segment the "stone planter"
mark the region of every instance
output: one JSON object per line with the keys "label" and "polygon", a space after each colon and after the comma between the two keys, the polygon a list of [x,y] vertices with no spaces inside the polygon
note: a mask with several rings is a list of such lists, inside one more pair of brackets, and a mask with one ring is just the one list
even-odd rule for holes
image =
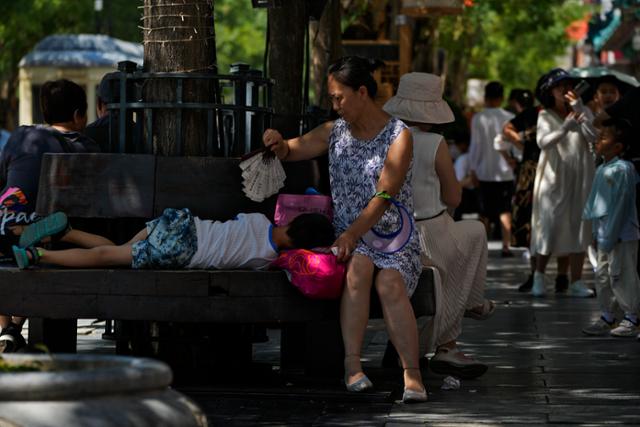
{"label": "stone planter", "polygon": [[40,363],[43,369],[39,372],[0,373],[0,427],[17,426],[28,427],[67,426],[118,427],[207,426],[206,417],[191,400],[168,387],[172,379],[171,369],[164,363],[149,359],[115,356],[62,354],[48,355],[34,355],[8,354],[1,357],[9,364]]}

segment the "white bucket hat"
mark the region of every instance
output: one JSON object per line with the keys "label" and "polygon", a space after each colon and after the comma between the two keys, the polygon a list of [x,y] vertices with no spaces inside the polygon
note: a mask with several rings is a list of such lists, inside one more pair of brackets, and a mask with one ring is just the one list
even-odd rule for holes
{"label": "white bucket hat", "polygon": [[444,87],[443,81],[439,76],[426,73],[413,72],[404,75],[400,78],[400,82],[396,95],[387,101],[383,107],[384,111],[402,120],[418,123],[437,124],[453,122],[454,116],[447,102],[442,99],[442,95]]}

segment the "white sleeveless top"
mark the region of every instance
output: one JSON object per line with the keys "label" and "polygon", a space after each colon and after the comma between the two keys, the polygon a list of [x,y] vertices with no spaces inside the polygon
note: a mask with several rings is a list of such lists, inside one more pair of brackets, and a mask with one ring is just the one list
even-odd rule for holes
{"label": "white sleeveless top", "polygon": [[443,139],[442,135],[423,131],[413,126],[411,130],[413,138],[413,173],[412,178],[414,209],[414,216],[416,220],[427,219],[436,216],[446,209],[446,205],[441,200],[441,185],[435,169],[435,159],[437,150]]}

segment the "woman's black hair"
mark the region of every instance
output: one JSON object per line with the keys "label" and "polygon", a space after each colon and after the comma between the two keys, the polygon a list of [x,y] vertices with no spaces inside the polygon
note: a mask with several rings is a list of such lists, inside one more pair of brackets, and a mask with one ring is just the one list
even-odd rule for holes
{"label": "woman's black hair", "polygon": [[306,213],[298,216],[289,223],[286,233],[291,239],[294,248],[310,249],[316,247],[325,247],[331,245],[335,240],[335,233],[334,228],[330,220],[325,215],[314,213]]}
{"label": "woman's black hair", "polygon": [[43,84],[40,91],[40,104],[44,119],[46,123],[51,124],[68,122],[74,120],[74,114],[77,110],[80,116],[85,116],[87,112],[87,100],[86,95],[82,87],[71,81],[64,79],[53,81],[48,81]]}
{"label": "woman's black hair", "polygon": [[527,89],[516,89],[512,91],[513,95],[513,98],[523,109],[527,109],[533,107],[534,103],[533,95],[531,91]]}
{"label": "woman's black hair", "polygon": [[346,56],[339,59],[328,67],[328,73],[337,81],[343,85],[347,86],[356,91],[362,86],[366,88],[371,99],[375,99],[377,91],[377,84],[373,76],[373,72],[385,63],[377,59],[354,56]]}

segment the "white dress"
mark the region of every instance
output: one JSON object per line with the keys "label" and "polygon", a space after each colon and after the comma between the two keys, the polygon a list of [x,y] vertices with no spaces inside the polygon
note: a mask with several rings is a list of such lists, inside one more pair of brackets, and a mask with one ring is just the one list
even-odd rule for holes
{"label": "white dress", "polygon": [[423,354],[440,345],[456,340],[462,331],[462,321],[465,310],[483,305],[488,251],[485,229],[481,222],[474,220],[453,221],[441,199],[441,184],[435,168],[435,158],[440,143],[446,143],[441,135],[411,128],[414,142],[414,168],[412,182],[414,193],[414,204],[416,223],[420,239],[423,265],[436,267],[435,283],[436,313],[430,322],[420,328],[420,350]]}
{"label": "white dress", "polygon": [[585,136],[588,132],[586,123],[574,129],[566,129],[563,119],[550,110],[544,110],[539,113],[537,128],[537,142],[542,151],[538,162],[533,195],[531,252],[543,255],[562,255],[585,252],[591,240],[591,226],[589,221],[582,220],[582,212],[591,189],[595,168],[594,162]]}

